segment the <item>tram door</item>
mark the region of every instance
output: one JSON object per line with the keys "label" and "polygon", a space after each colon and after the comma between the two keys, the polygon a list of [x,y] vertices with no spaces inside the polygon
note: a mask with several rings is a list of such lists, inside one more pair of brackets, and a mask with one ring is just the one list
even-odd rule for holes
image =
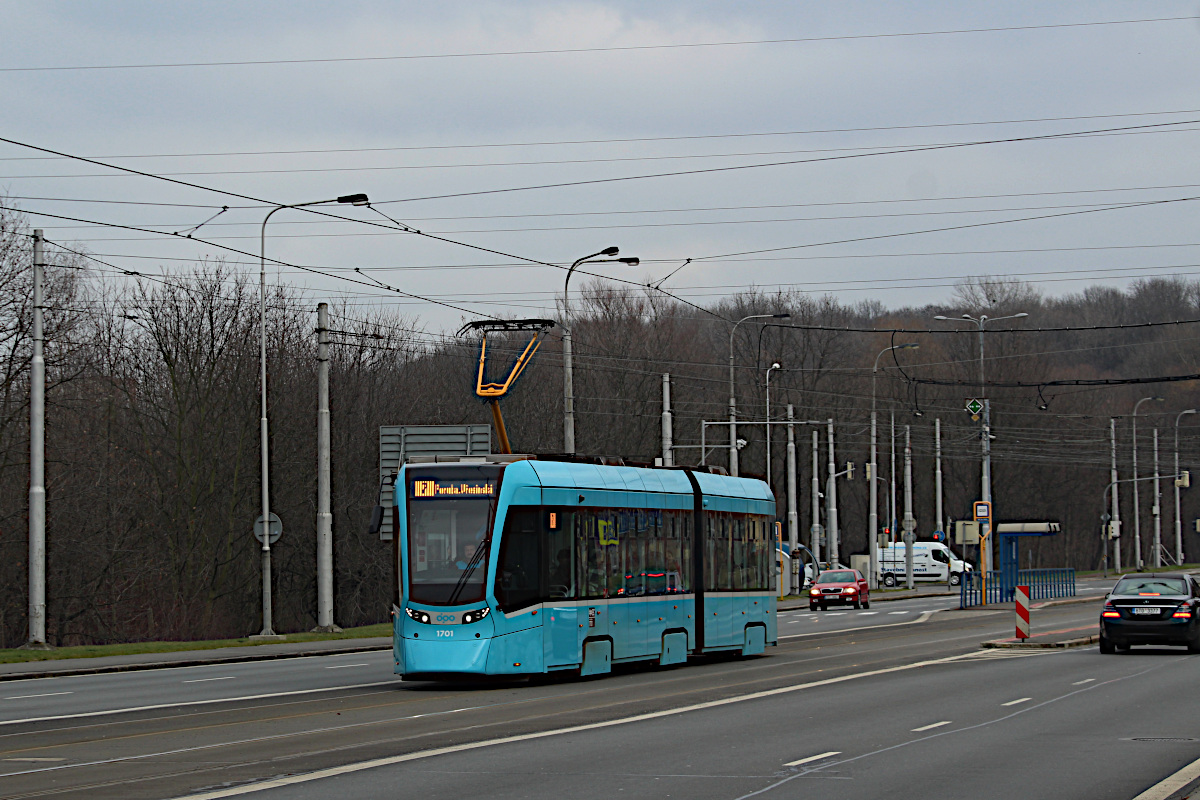
{"label": "tram door", "polygon": [[545,512],[545,545],[543,549],[543,584],[545,588],[545,599],[543,628],[545,666],[550,667],[579,664],[581,660],[581,644],[586,632],[586,620],[580,625],[580,610],[574,603],[578,596],[577,583],[578,570],[576,563],[577,555],[574,538],[574,513],[551,508]]}

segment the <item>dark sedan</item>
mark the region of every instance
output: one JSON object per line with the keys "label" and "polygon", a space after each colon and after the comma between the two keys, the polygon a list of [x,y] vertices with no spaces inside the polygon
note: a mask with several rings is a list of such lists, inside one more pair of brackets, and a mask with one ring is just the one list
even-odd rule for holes
{"label": "dark sedan", "polygon": [[1100,620],[1100,652],[1108,654],[1118,651],[1125,652],[1133,645],[1166,645],[1187,646],[1189,653],[1200,653],[1200,584],[1193,575],[1131,575],[1121,579],[1108,596]]}

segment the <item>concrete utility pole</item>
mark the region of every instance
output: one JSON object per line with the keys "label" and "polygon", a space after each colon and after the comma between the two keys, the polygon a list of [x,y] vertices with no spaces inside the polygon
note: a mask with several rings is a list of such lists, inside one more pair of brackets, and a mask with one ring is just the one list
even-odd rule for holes
{"label": "concrete utility pole", "polygon": [[839,554],[838,531],[838,514],[836,488],[836,476],[837,470],[835,458],[834,425],[833,419],[828,419],[827,424],[828,446],[828,484],[826,492],[827,514],[827,537],[830,565],[835,568],[838,563]]}
{"label": "concrete utility pole", "polygon": [[1158,431],[1156,427],[1153,432],[1154,476],[1153,484],[1155,497],[1153,506],[1154,526],[1153,549],[1153,566],[1157,569],[1162,566],[1161,554],[1162,550],[1161,539],[1161,497],[1159,463],[1159,440]]}
{"label": "concrete utility pole", "polygon": [[794,409],[792,404],[787,404],[787,509],[789,552],[792,556],[793,569],[791,579],[792,594],[799,594],[798,577],[796,566],[795,556],[799,542],[799,529],[797,483],[797,460],[794,425]]}
{"label": "concrete utility pole", "polygon": [[813,553],[815,562],[819,565],[821,561],[821,549],[820,540],[823,530],[820,521],[820,499],[821,495],[819,473],[819,433],[815,428],[812,432],[812,506],[811,549]]}
{"label": "concrete utility pole", "polygon": [[765,385],[765,417],[766,421],[765,430],[765,450],[766,482],[771,489],[772,494],[774,494],[774,489],[772,481],[771,446],[771,426],[770,399],[770,376],[772,370],[779,369],[781,365],[776,361],[766,370]]}
{"label": "concrete utility pole", "polygon": [[331,457],[329,391],[329,309],[327,303],[319,303],[318,308],[318,383],[317,448],[318,462],[316,535],[317,541],[317,626],[314,630],[321,632],[337,632],[341,630],[334,622],[333,571],[333,545],[331,499]]}
{"label": "concrete utility pole", "polygon": [[1112,483],[1111,511],[1110,512],[1112,529],[1118,533],[1118,538],[1112,539],[1115,559],[1115,570],[1119,574],[1122,568],[1121,541],[1119,537],[1120,525],[1120,510],[1118,498],[1118,477],[1115,418],[1110,418],[1110,432],[1111,460],[1110,479]]}
{"label": "concrete utility pole", "polygon": [[1174,472],[1175,476],[1174,486],[1175,516],[1174,514],[1176,564],[1182,566],[1184,562],[1181,516],[1180,489],[1179,442],[1179,423],[1182,416],[1196,414],[1197,410],[1193,408],[1182,411],[1176,416],[1175,424]]}
{"label": "concrete utility pole", "polygon": [[906,585],[909,590],[914,589],[913,564],[913,549],[915,525],[915,520],[912,513],[912,465],[911,432],[910,425],[905,425],[904,478],[905,485],[904,492],[905,507],[903,527],[906,559]]}
{"label": "concrete utility pole", "polygon": [[45,393],[45,364],[43,348],[43,278],[44,262],[42,229],[35,229],[33,236],[33,316],[30,402],[30,477],[29,500],[29,609],[27,649],[49,649],[46,640],[46,594],[45,571],[46,550],[45,531],[45,501],[46,497],[44,467]]}
{"label": "concrete utility pole", "polygon": [[672,419],[670,391],[670,373],[664,373],[662,388],[663,407],[662,416],[662,460],[663,466],[673,466],[673,442]]}

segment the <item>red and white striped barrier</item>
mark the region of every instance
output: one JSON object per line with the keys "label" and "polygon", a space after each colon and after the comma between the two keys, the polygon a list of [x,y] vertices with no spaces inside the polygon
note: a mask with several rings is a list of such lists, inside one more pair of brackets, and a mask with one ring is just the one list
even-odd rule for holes
{"label": "red and white striped barrier", "polygon": [[1016,638],[1021,639],[1027,639],[1030,635],[1029,586],[1016,586],[1015,591],[1016,631]]}

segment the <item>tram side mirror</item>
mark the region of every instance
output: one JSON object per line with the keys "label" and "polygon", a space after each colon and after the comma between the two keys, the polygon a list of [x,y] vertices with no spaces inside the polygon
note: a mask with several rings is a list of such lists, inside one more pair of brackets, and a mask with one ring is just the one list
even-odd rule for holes
{"label": "tram side mirror", "polygon": [[382,526],[383,514],[383,507],[380,505],[376,505],[373,510],[368,531],[368,535],[373,536],[377,536]]}

